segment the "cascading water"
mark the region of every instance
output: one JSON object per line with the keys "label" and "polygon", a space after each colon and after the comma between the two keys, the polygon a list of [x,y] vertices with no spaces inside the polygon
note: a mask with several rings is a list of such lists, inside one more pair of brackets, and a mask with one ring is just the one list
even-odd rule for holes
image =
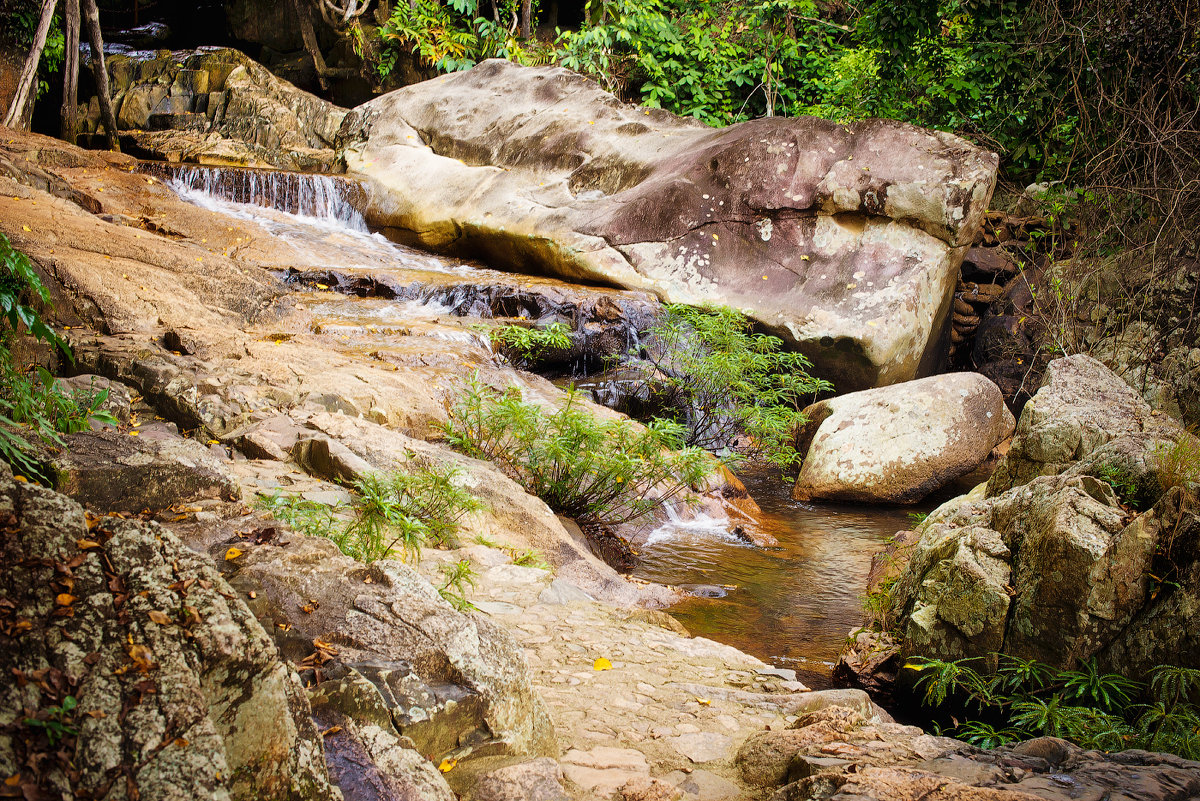
{"label": "cascading water", "polygon": [[148,169],[164,178],[182,195],[198,193],[236,203],[261,206],[337,225],[357,231],[367,232],[367,226],[359,208],[364,198],[364,191],[357,183],[342,176],[235,167],[220,167],[156,164]]}

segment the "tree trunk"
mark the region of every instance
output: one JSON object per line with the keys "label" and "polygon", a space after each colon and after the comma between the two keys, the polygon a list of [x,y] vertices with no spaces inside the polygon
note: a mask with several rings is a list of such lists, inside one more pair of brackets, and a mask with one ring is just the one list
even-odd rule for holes
{"label": "tree trunk", "polygon": [[323,91],[328,91],[329,87],[326,78],[326,64],[320,51],[308,9],[303,0],[292,0],[292,7],[298,19],[305,47],[313,61],[319,84]]}
{"label": "tree trunk", "polygon": [[103,50],[103,45],[96,0],[83,0],[83,16],[87,23],[91,53],[91,62],[96,84],[101,116],[107,135],[110,150],[120,151],[117,136],[117,127],[110,96],[108,79]]}
{"label": "tree trunk", "polygon": [[522,18],[521,23],[521,38],[528,39],[532,37],[532,0],[523,0],[522,5],[521,14]]}
{"label": "tree trunk", "polygon": [[57,0],[43,0],[39,22],[32,45],[23,67],[17,83],[17,89],[3,120],[4,125],[22,130],[29,130],[33,107],[33,100],[36,95],[36,84],[38,64],[45,44]]}
{"label": "tree trunk", "polygon": [[63,88],[63,101],[61,113],[61,138],[72,144],[76,143],[78,132],[78,76],[81,26],[79,0],[65,0],[63,15],[64,37]]}

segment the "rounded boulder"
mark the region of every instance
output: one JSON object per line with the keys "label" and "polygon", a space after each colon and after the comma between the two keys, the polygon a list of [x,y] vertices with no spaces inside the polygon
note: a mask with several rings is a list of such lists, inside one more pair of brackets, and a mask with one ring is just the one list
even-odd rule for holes
{"label": "rounded boulder", "polygon": [[913,503],[974,470],[987,460],[995,447],[1013,433],[1015,423],[996,384],[978,373],[952,373],[849,394],[810,405],[805,411],[808,421],[797,435],[797,448],[805,457],[792,494],[799,500],[827,500],[878,503]]}

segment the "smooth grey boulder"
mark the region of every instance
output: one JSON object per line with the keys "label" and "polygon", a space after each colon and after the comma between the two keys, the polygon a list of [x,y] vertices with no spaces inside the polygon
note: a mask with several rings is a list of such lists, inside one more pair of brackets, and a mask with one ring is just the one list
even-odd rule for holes
{"label": "smooth grey boulder", "polygon": [[[270,637],[205,557],[188,549],[168,530],[155,524],[106,517],[90,526],[80,506],[64,496],[34,484],[16,482],[0,462],[0,666],[6,678],[0,694],[0,726],[17,734],[0,738],[0,771],[30,786],[24,797],[90,797],[116,799],[277,799],[322,801],[339,797],[328,780],[320,736],[311,718],[307,697],[294,670],[282,661]],[[47,738],[56,723],[67,727],[57,742]]]}
{"label": "smooth grey boulder", "polygon": [[845,395],[813,404],[804,410],[808,420],[797,437],[797,450],[805,456],[792,493],[797,500],[837,500],[855,502],[912,503],[978,468],[998,444],[1012,434],[1015,423],[996,384],[976,373],[951,373]]}
{"label": "smooth grey boulder", "polygon": [[339,158],[369,186],[368,221],[430,248],[482,257],[495,266],[651,291],[666,301],[734,305],[803,350],[842,391],[910,380],[935,368],[960,263],[981,224],[996,179],[997,157],[953,136],[879,119],[843,125],[816,118],[767,118],[715,130],[688,118],[621,103],[594,82],[562,68],[529,68],[491,59],[468,71],[443,76],[384,95],[349,112],[337,137]]}

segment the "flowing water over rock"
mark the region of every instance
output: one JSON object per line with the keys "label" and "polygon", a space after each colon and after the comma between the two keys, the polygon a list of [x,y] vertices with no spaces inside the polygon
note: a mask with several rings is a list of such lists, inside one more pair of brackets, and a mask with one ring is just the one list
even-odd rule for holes
{"label": "flowing water over rock", "polygon": [[759,526],[779,539],[779,548],[763,549],[750,546],[730,532],[728,521],[704,519],[665,524],[653,533],[642,550],[644,560],[634,573],[639,578],[681,586],[693,596],[670,610],[692,633],[727,643],[780,667],[796,670],[801,680],[816,689],[830,686],[829,672],[851,629],[862,623],[862,600],[871,558],[891,535],[912,525],[907,515],[917,507],[814,505],[790,500],[790,486],[768,471],[753,470],[740,477],[762,509]]}
{"label": "flowing water over rock", "polygon": [[[693,596],[671,611],[694,633],[729,644],[779,666],[795,669],[811,687],[829,686],[828,672],[850,629],[861,622],[861,598],[872,554],[895,532],[909,527],[908,508],[814,506],[790,500],[790,487],[773,474],[750,472],[745,481],[763,510],[759,526],[780,539],[778,549],[758,549],[733,534],[730,520],[702,516],[665,523],[647,540],[637,577],[682,587]],[[462,324],[472,318],[510,317],[547,318],[563,307],[582,308],[596,296],[629,306],[628,293],[569,285],[555,279],[518,276],[420,252],[392,242],[332,213],[314,203],[292,204],[286,192],[243,195],[220,175],[247,170],[191,169],[171,184],[188,201],[259,224],[296,249],[296,268],[289,276],[316,288],[335,287],[341,292],[300,296],[322,332],[337,335],[347,347],[385,353],[400,338],[419,334],[430,357],[453,358],[454,348],[489,347],[487,336]],[[643,309],[624,308],[627,321],[645,327]],[[264,207],[271,197],[281,197],[282,210]]]}

